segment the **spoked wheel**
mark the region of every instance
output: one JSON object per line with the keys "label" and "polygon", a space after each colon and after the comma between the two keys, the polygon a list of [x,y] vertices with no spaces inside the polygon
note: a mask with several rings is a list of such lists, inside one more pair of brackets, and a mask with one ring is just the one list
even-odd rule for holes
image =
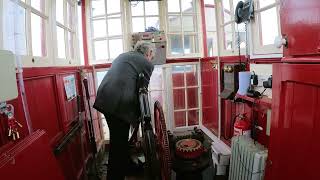
{"label": "spoked wheel", "polygon": [[[158,180],[160,175],[160,167],[159,162],[156,151],[156,145],[155,136],[153,131],[152,128],[145,128],[143,137],[145,158],[146,166],[146,172],[149,180]],[[149,123],[150,127],[152,126]]]}
{"label": "spoked wheel", "polygon": [[157,140],[157,151],[160,162],[160,168],[161,180],[170,180],[171,178],[171,158],[169,146],[169,142],[167,132],[165,120],[163,110],[161,105],[159,101],[156,101],[154,105],[154,112],[155,128]]}

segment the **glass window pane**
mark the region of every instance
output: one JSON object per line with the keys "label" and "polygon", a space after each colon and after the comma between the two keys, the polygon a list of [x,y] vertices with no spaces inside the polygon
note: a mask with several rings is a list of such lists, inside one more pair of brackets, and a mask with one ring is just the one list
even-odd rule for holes
{"label": "glass window pane", "polygon": [[182,19],[183,20],[182,23],[183,27],[183,31],[188,32],[193,32],[195,31],[194,16],[183,16]]}
{"label": "glass window pane", "polygon": [[181,20],[180,16],[169,16],[169,31],[172,32],[181,32]]}
{"label": "glass window pane", "polygon": [[172,86],[175,87],[183,87],[185,86],[184,77],[185,66],[173,66],[172,69]]}
{"label": "glass window pane", "polygon": [[97,20],[92,20],[93,26],[93,36],[94,38],[99,37],[105,37],[106,35],[106,23],[105,19],[101,19]]}
{"label": "glass window pane", "polygon": [[232,10],[230,8],[230,0],[223,0],[223,6],[224,10],[230,10],[228,11]]}
{"label": "glass window pane", "polygon": [[64,24],[64,12],[63,8],[64,10],[64,6],[63,3],[64,5],[64,0],[56,0],[56,20],[61,23]]}
{"label": "glass window pane", "polygon": [[45,20],[41,18],[41,17],[37,15],[32,13],[31,16],[31,27],[32,45],[32,55],[35,56],[45,56],[47,55],[46,44],[46,33],[45,28],[46,30]]}
{"label": "glass window pane", "polygon": [[232,14],[236,13],[234,12],[239,1],[243,1],[244,2],[243,0],[234,0],[232,1],[233,5],[233,10]]}
{"label": "glass window pane", "polygon": [[260,21],[261,27],[262,41],[262,45],[267,45],[274,44],[274,39],[279,35],[278,24],[278,19],[276,7],[273,8],[260,13],[261,19],[261,23]]}
{"label": "glass window pane", "polygon": [[196,86],[198,85],[197,74],[197,70],[196,65],[186,65],[186,80],[187,86]]}
{"label": "glass window pane", "polygon": [[275,3],[275,0],[259,0],[259,4],[260,8],[262,8],[274,3]]}
{"label": "glass window pane", "polygon": [[180,111],[182,112],[174,112],[174,117],[175,127],[179,127],[186,126],[186,112],[184,111]]}
{"label": "glass window pane", "polygon": [[131,12],[132,16],[142,16],[144,15],[143,2],[139,2],[140,1],[136,2],[131,2]]}
{"label": "glass window pane", "polygon": [[159,15],[159,11],[158,2],[156,1],[152,1],[148,2],[145,2],[145,11],[146,15]]}
{"label": "glass window pane", "polygon": [[208,56],[217,56],[217,36],[216,32],[207,32],[207,42]]}
{"label": "glass window pane", "polygon": [[91,1],[92,5],[92,16],[103,15],[105,14],[105,1],[103,0],[94,0],[96,1]]}
{"label": "glass window pane", "polygon": [[214,0],[204,0],[204,4],[213,5],[214,5]]}
{"label": "glass window pane", "polygon": [[168,12],[180,12],[180,2],[179,1],[181,0],[169,0],[168,3],[168,7],[167,5],[168,9]]}
{"label": "glass window pane", "polygon": [[142,18],[132,18],[132,24],[133,32],[144,32],[145,30],[144,22],[144,18],[140,17]]}
{"label": "glass window pane", "polygon": [[114,40],[109,40],[110,57],[111,59],[115,59],[119,54],[123,53],[123,46],[122,39],[112,39]]}
{"label": "glass window pane", "polygon": [[192,111],[188,111],[188,126],[197,125],[199,124],[199,110],[190,110]]}
{"label": "glass window pane", "polygon": [[71,6],[71,5],[68,1],[67,4],[67,22],[68,20],[67,24],[69,28],[73,29],[73,12],[74,14],[73,10],[73,6]]}
{"label": "glass window pane", "polygon": [[121,19],[108,19],[108,34],[109,36],[120,35],[122,34],[122,28]]}
{"label": "glass window pane", "polygon": [[66,58],[65,45],[65,36],[64,29],[58,26],[57,27],[57,41],[58,57],[61,58]]}
{"label": "glass window pane", "polygon": [[107,41],[105,40],[101,41],[96,41],[94,42],[94,46],[95,60],[104,60],[108,59],[108,48]]}
{"label": "glass window pane", "polygon": [[31,0],[31,6],[36,9],[40,11],[41,12],[45,12],[45,0]]}
{"label": "glass window pane", "polygon": [[14,10],[16,13],[14,29],[14,32],[12,32],[12,34],[14,33],[14,46],[15,46],[13,50],[12,48],[12,51],[20,55],[25,55],[27,54],[26,37],[26,22],[25,9],[20,6],[16,5],[14,5]]}
{"label": "glass window pane", "polygon": [[215,10],[214,8],[205,8],[205,14],[206,26],[206,30],[209,31],[216,31],[216,27]]}
{"label": "glass window pane", "polygon": [[107,14],[118,13],[120,13],[121,12],[120,7],[120,0],[107,0]]}
{"label": "glass window pane", "polygon": [[169,35],[169,46],[170,44],[169,48],[170,54],[175,55],[179,54],[183,54],[182,40],[182,36],[180,35]]}
{"label": "glass window pane", "polygon": [[173,94],[174,106],[174,110],[185,109],[185,89],[173,89]]}
{"label": "glass window pane", "polygon": [[184,38],[184,53],[187,54],[197,53],[199,52],[198,49],[198,41],[197,37],[199,36],[191,35],[185,35]]}
{"label": "glass window pane", "polygon": [[230,24],[224,27],[225,43],[225,49],[228,50],[232,50],[233,46],[233,38],[232,29],[232,25]]}
{"label": "glass window pane", "polygon": [[159,17],[148,17],[150,18],[146,18],[146,28],[153,27],[154,27],[158,29],[160,28],[160,22]]}
{"label": "glass window pane", "polygon": [[198,88],[188,88],[187,91],[187,99],[188,105],[186,106],[190,109],[191,108],[197,108],[199,106],[198,99]]}
{"label": "glass window pane", "polygon": [[[239,24],[235,24],[236,28],[235,36],[236,47],[238,47],[238,42],[240,42],[240,48],[245,48],[246,46],[246,37],[245,24],[243,23]],[[239,38],[240,35],[240,40]]]}
{"label": "glass window pane", "polygon": [[224,23],[229,22],[227,21],[231,21],[231,17],[233,13],[231,11],[229,0],[223,0],[223,17]]}
{"label": "glass window pane", "polygon": [[69,51],[69,55],[71,59],[74,59],[74,33],[68,32],[68,39]]}
{"label": "glass window pane", "polygon": [[191,13],[195,12],[195,0],[181,0],[181,4],[182,12],[185,13]]}

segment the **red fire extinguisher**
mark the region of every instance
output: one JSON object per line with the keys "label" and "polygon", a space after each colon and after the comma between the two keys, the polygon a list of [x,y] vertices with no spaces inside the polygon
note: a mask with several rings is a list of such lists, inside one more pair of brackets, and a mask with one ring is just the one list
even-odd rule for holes
{"label": "red fire extinguisher", "polygon": [[234,124],[234,136],[244,135],[250,137],[251,133],[251,127],[250,122],[249,122],[244,114],[241,114],[236,117],[236,120]]}

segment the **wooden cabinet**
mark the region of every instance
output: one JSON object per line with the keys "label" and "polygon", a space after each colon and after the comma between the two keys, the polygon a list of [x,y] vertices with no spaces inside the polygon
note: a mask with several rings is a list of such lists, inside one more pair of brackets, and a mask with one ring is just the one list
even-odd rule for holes
{"label": "wooden cabinet", "polygon": [[272,117],[270,141],[268,160],[266,174],[266,180],[290,179],[292,180],[301,179],[316,180],[320,179],[319,168],[320,157],[318,154],[320,151],[320,142],[319,144],[320,133],[320,64],[316,65],[304,64],[275,64],[273,67],[273,77],[275,77],[273,83],[273,92]]}
{"label": "wooden cabinet", "polygon": [[[280,11],[281,27],[282,35],[287,38],[288,48],[284,48],[284,57],[297,56],[309,56],[320,55],[320,4],[319,0],[280,0]],[[320,57],[318,60],[320,61]],[[309,59],[305,59],[306,61]]]}

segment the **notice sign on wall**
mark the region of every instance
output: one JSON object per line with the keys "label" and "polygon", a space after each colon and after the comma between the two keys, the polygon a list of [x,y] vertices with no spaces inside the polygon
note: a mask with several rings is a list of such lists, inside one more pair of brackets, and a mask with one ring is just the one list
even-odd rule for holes
{"label": "notice sign on wall", "polygon": [[75,76],[73,75],[68,75],[70,76],[66,76],[63,78],[64,86],[65,90],[67,99],[69,101],[76,97],[77,93],[76,91]]}

